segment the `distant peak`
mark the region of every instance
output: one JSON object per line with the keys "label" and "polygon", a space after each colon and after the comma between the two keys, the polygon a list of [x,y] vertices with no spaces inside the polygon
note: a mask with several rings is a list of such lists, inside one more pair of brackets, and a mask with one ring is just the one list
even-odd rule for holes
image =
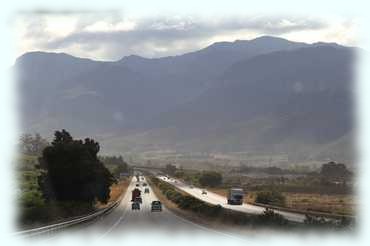
{"label": "distant peak", "polygon": [[132,55],[125,56],[119,60],[120,62],[125,61],[136,61],[143,60],[147,60],[147,58],[137,55],[132,54]]}
{"label": "distant peak", "polygon": [[146,59],[144,57],[137,55],[131,54],[133,55],[126,56],[127,58],[136,59]]}
{"label": "distant peak", "polygon": [[53,58],[60,59],[75,59],[89,61],[96,61],[88,58],[84,58],[78,57],[62,52],[58,53],[54,52],[36,51],[30,51],[32,52],[27,52],[23,54],[16,59],[16,63],[20,61],[37,59],[44,60],[50,58],[55,59]]}
{"label": "distant peak", "polygon": [[264,36],[260,36],[253,39],[251,40],[256,40],[271,39],[284,39],[279,37],[267,35],[262,35]]}
{"label": "distant peak", "polygon": [[311,44],[314,46],[329,46],[336,47],[340,47],[342,46],[334,42],[318,42]]}
{"label": "distant peak", "polygon": [[288,40],[283,38],[273,36],[263,35],[265,36],[261,36],[250,40],[251,42],[258,41],[279,41],[292,42]]}
{"label": "distant peak", "polygon": [[224,41],[221,41],[213,43],[207,47],[205,48],[216,48],[228,46],[231,44],[232,44],[232,42]]}

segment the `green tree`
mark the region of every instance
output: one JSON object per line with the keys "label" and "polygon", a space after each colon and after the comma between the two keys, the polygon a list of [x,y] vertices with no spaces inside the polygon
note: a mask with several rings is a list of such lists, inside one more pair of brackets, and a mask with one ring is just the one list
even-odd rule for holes
{"label": "green tree", "polygon": [[92,205],[97,200],[104,203],[109,199],[110,187],[115,181],[114,177],[98,158],[97,155],[100,149],[99,144],[92,139],[86,138],[84,141],[80,140],[74,140],[70,134],[63,129],[62,131],[56,131],[54,139],[50,145],[44,149],[42,156],[39,160],[38,167],[42,173],[38,177],[38,182],[44,198],[48,201],[71,201],[84,202]]}
{"label": "green tree", "polygon": [[330,163],[323,164],[321,168],[320,174],[325,177],[334,178],[343,178],[347,177],[352,174],[351,173],[344,164],[332,162],[328,162]]}
{"label": "green tree", "polygon": [[204,171],[199,178],[199,181],[200,185],[205,186],[214,187],[218,186],[222,184],[222,176],[220,173],[213,171]]}
{"label": "green tree", "polygon": [[165,168],[165,172],[170,175],[174,175],[177,170],[177,167],[176,166],[171,164],[167,164]]}
{"label": "green tree", "polygon": [[121,173],[127,173],[129,172],[129,168],[127,163],[123,161],[122,162],[122,163],[117,164],[116,168],[114,169],[113,174],[116,178],[119,178]]}
{"label": "green tree", "polygon": [[279,206],[284,206],[285,204],[285,197],[281,192],[274,190],[264,190],[266,191],[261,191],[257,192],[255,202],[265,204],[267,204]]}

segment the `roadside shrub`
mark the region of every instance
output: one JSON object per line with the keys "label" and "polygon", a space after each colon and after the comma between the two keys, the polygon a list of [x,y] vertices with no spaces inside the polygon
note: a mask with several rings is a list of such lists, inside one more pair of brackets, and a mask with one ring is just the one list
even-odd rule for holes
{"label": "roadside shrub", "polygon": [[190,210],[194,212],[201,213],[207,216],[212,216],[218,214],[222,209],[223,208],[219,205],[215,205],[209,204],[194,197],[189,195],[184,195],[176,190],[173,186],[167,183],[161,181],[156,178],[152,178],[151,180],[161,191],[167,198],[173,202],[178,205],[179,208],[187,210]]}
{"label": "roadside shrub", "polygon": [[73,202],[53,202],[51,203],[45,203],[38,206],[28,207],[22,207],[22,208],[18,217],[18,221],[19,225],[24,226],[55,223],[55,222],[62,221],[66,219],[83,215],[94,212],[89,203]]}
{"label": "roadside shrub", "polygon": [[273,205],[280,206],[284,206],[285,204],[285,200],[286,200],[283,194],[282,193],[275,190],[266,190],[264,191],[260,191],[256,193],[256,197],[255,202],[258,203]]}
{"label": "roadside shrub", "polygon": [[184,171],[178,171],[180,170],[176,171],[174,175],[176,178],[180,178],[184,177],[185,174]]}
{"label": "roadside shrub", "polygon": [[44,198],[43,200],[42,195],[39,191],[35,190],[29,190],[31,191],[27,191],[23,192],[20,198],[20,204],[22,208],[27,208],[40,207],[44,205]]}
{"label": "roadside shrub", "polygon": [[266,208],[262,214],[258,215],[257,220],[257,221],[259,224],[270,225],[287,225],[288,223],[288,222],[282,215],[275,212],[271,209]]}

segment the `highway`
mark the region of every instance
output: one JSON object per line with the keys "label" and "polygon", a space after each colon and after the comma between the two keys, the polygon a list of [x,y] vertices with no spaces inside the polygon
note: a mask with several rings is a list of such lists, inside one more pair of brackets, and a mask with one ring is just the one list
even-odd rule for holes
{"label": "highway", "polygon": [[[179,189],[184,191],[195,197],[208,203],[217,205],[218,204],[226,208],[247,213],[254,214],[258,214],[262,213],[265,209],[264,207],[248,204],[238,205],[231,205],[227,204],[226,198],[213,192],[207,191],[207,194],[202,194],[202,189],[195,187],[191,187],[187,184],[176,179],[172,178],[167,178],[164,176],[156,176],[160,179],[173,185]],[[305,219],[305,215],[296,213],[274,210],[276,212],[282,215],[287,219],[294,222],[303,223],[304,219]]]}
{"label": "highway", "polygon": [[[190,242],[193,246],[196,244],[203,245],[204,239],[209,244],[212,239],[217,243],[222,244],[245,245],[250,235],[254,235],[252,230],[223,226],[218,229],[211,229],[201,225],[194,223],[175,214],[169,210],[163,205],[161,212],[151,212],[151,201],[159,200],[147,182],[144,176],[140,176],[139,181],[134,177],[128,187],[120,203],[109,213],[87,223],[79,225],[69,229],[45,235],[44,239],[47,243],[52,240],[64,240],[65,236],[75,236],[79,239],[90,242],[114,240],[115,245],[117,242],[124,243],[136,243],[145,244],[154,241],[161,242],[161,245],[172,245],[173,241],[180,242],[187,246]],[[181,189],[203,200],[216,204],[221,204],[226,207],[229,207],[223,202],[224,198],[215,194],[209,192],[206,196],[201,194],[201,189],[195,188],[190,188],[179,181],[170,180],[166,180]],[[131,191],[138,187],[141,191],[142,202],[140,210],[132,210],[131,205]],[[241,211],[246,211],[242,208],[247,208],[248,212],[252,211],[259,214],[263,209],[256,206],[245,205],[232,207],[232,210],[236,208]],[[144,188],[149,188],[150,193],[144,193]],[[148,186],[143,186],[144,182]]]}
{"label": "highway", "polygon": [[[151,212],[151,202],[155,200],[159,200],[143,176],[139,176],[141,181],[137,182],[135,176],[132,180],[121,202],[112,212],[87,226],[82,226],[78,231],[94,237],[103,238],[110,238],[113,236],[119,236],[122,238],[132,238],[132,235],[145,235],[147,236],[154,235],[158,238],[158,235],[184,238],[196,239],[197,237],[201,238],[205,236],[210,236],[214,239],[223,240],[227,241],[234,238],[238,242],[242,239],[231,234],[218,231],[201,226],[176,215],[163,206],[162,212]],[[142,192],[141,195],[143,201],[139,210],[131,210],[131,191],[135,188],[140,188]],[[150,193],[144,193],[143,183],[147,183],[150,190]],[[136,187],[139,182],[140,187]]]}

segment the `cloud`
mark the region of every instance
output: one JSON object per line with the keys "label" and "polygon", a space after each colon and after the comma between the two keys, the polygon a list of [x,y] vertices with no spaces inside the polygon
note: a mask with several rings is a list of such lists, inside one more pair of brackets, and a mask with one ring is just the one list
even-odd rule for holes
{"label": "cloud", "polygon": [[[88,57],[94,52],[95,57],[114,60],[126,55],[135,54],[153,57],[173,55],[197,49],[220,37],[243,39],[250,36],[263,35],[283,35],[297,31],[314,30],[320,30],[327,27],[326,23],[317,19],[282,17],[243,17],[204,19],[192,17],[163,17],[139,19],[125,18],[116,13],[111,14],[103,13],[95,15],[91,13],[61,15],[67,19],[61,20],[47,14],[36,14],[34,20],[30,22],[24,35],[25,39],[32,39],[36,47],[41,50],[54,51],[62,51]],[[53,22],[61,22],[61,27],[51,28]],[[68,18],[75,21],[71,21],[68,29],[66,21]],[[60,31],[64,25],[66,31]],[[33,16],[27,15],[28,20]],[[218,40],[222,41],[232,41],[230,40]]]}

